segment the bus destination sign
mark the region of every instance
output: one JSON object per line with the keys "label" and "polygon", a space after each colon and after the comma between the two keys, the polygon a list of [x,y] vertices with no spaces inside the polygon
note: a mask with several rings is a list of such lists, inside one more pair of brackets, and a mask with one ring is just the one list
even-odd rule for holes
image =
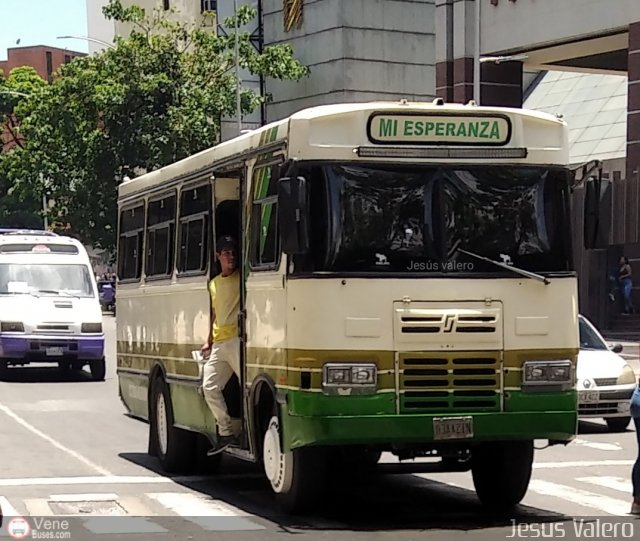
{"label": "bus destination sign", "polygon": [[391,143],[427,145],[440,144],[479,145],[487,146],[502,145],[508,142],[511,136],[511,126],[507,117],[500,116],[462,115],[454,115],[386,114],[376,113],[370,119],[368,125],[368,137],[373,143],[386,144]]}

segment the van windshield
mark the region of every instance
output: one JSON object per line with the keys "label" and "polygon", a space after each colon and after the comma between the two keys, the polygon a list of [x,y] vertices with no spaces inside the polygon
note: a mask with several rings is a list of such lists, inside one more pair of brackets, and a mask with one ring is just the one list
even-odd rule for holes
{"label": "van windshield", "polygon": [[29,264],[5,263],[0,265],[0,294],[24,294],[61,296],[95,297],[90,273],[87,265],[77,264]]}

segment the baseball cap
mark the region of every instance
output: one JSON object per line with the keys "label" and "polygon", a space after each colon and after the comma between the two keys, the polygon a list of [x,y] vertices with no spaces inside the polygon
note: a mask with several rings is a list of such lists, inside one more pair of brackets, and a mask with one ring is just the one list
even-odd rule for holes
{"label": "baseball cap", "polygon": [[225,249],[230,249],[228,248],[236,249],[236,244],[235,240],[232,236],[226,235],[228,236],[223,236],[218,238],[216,244],[216,250],[218,253]]}

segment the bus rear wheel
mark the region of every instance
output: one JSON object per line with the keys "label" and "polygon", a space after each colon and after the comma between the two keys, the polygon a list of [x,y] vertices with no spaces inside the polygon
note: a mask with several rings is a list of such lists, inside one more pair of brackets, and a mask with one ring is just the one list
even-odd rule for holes
{"label": "bus rear wheel", "polygon": [[324,449],[311,447],[284,451],[281,446],[282,436],[278,415],[274,415],[269,421],[263,439],[263,459],[264,471],[279,504],[286,513],[297,514],[311,511],[322,498],[326,487],[326,475],[327,455]]}
{"label": "bus rear wheel", "polygon": [[525,495],[530,481],[534,454],[533,441],[512,441],[508,442],[498,442],[484,443],[473,449],[471,459],[471,467],[473,480],[477,495],[484,505],[499,511],[507,511],[521,502]]}

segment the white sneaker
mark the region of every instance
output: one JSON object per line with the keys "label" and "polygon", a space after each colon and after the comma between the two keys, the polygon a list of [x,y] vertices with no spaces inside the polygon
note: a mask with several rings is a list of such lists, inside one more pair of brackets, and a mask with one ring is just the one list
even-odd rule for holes
{"label": "white sneaker", "polygon": [[636,515],[640,515],[640,504],[634,502],[632,505],[631,509],[630,514]]}

